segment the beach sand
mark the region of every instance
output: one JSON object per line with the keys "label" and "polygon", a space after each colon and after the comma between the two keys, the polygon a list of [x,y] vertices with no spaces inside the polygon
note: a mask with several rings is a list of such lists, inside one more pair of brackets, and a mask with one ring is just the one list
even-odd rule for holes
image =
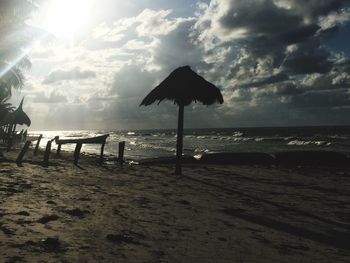
{"label": "beach sand", "polygon": [[96,165],[97,158],[82,157],[78,166],[74,166],[71,155],[52,159],[49,168],[42,167],[37,161],[26,162],[21,166],[8,162],[0,163],[0,262],[350,262],[350,169],[273,166],[247,166],[188,164],[184,165],[183,176],[174,176],[172,165],[125,165],[121,167],[115,164]]}

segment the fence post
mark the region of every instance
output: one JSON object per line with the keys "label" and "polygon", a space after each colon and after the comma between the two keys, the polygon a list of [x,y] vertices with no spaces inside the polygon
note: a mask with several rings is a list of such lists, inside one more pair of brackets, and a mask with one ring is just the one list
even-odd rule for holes
{"label": "fence post", "polygon": [[125,141],[121,141],[123,142],[119,142],[118,147],[118,160],[121,166],[123,165],[124,159],[124,153],[125,145]]}
{"label": "fence post", "polygon": [[51,146],[52,142],[51,140],[47,142],[46,148],[44,156],[44,158],[43,162],[44,166],[48,167],[49,163],[49,159],[51,151]]}
{"label": "fence post", "polygon": [[33,155],[34,154],[35,157],[38,153],[39,145],[41,140],[43,136],[44,135],[40,134],[37,141],[34,151]]}
{"label": "fence post", "polygon": [[103,163],[103,158],[105,143],[105,141],[104,141],[101,146],[100,158],[99,163],[101,166]]}
{"label": "fence post", "polygon": [[29,147],[31,143],[30,141],[26,141],[26,142],[23,147],[16,160],[17,165],[18,164],[21,164],[23,158]]}
{"label": "fence post", "polygon": [[75,148],[74,155],[74,164],[77,165],[79,160],[80,152],[80,151],[82,147],[82,143],[80,142],[78,143],[77,143]]}

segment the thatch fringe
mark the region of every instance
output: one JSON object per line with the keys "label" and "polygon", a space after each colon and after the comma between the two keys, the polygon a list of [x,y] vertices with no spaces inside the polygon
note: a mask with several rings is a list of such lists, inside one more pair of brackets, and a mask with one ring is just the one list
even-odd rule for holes
{"label": "thatch fringe", "polygon": [[140,106],[142,105],[147,106],[157,101],[159,105],[159,103],[164,100],[169,100],[174,101],[175,104],[187,106],[192,102],[196,102],[198,101],[205,105],[210,105],[216,102],[223,103],[223,98],[219,88],[207,81],[196,73],[188,66],[178,68],[174,71],[162,82],[147,95],[141,103]]}

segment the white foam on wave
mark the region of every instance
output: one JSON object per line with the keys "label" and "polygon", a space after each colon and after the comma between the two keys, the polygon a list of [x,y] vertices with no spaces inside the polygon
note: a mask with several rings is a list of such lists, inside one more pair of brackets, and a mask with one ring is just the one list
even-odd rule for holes
{"label": "white foam on wave", "polygon": [[309,141],[297,140],[293,140],[289,142],[288,141],[287,145],[294,146],[305,146],[309,145],[322,146],[330,146],[331,144],[330,142],[322,141]]}

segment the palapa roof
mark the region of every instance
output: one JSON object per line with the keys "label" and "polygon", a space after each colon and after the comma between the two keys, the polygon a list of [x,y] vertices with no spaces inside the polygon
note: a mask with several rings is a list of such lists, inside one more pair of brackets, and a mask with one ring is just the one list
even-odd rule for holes
{"label": "palapa roof", "polygon": [[190,66],[183,66],[185,67],[180,67],[175,70],[163,81],[148,94],[143,100],[140,105],[148,106],[152,104],[157,100],[159,105],[159,103],[164,100],[169,100],[174,101],[175,104],[187,106],[192,102],[197,102],[198,101],[205,105],[210,105],[216,102],[223,103],[223,97],[220,91],[217,87],[200,76],[191,69]]}
{"label": "palapa roof", "polygon": [[23,105],[24,97],[17,109],[12,112],[8,113],[4,120],[5,123],[14,124],[18,124],[22,125],[24,124],[28,126],[32,125],[31,124],[31,121],[27,114],[22,110]]}

